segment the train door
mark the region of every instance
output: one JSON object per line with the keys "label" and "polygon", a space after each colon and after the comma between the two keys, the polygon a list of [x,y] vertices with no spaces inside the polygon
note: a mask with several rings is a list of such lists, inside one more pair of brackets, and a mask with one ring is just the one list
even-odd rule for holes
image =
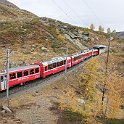
{"label": "train door", "polygon": [[2,75],[0,77],[0,89],[1,91],[6,89],[6,81],[5,80],[6,76]]}

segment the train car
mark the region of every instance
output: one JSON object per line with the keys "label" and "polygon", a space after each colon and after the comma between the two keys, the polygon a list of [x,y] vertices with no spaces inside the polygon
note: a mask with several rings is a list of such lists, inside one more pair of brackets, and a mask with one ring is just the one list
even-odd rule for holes
{"label": "train car", "polygon": [[[90,49],[86,50],[83,52],[78,53],[66,58],[67,57],[59,57],[53,58],[47,61],[43,62],[35,63],[31,65],[20,67],[14,68],[10,68],[9,71],[9,87],[12,87],[19,84],[22,84],[29,81],[34,80],[41,77],[44,78],[48,76],[59,72],[65,70],[66,66],[68,68],[73,66],[92,56],[95,56],[104,52],[107,51],[108,47],[103,45],[97,45],[92,48],[94,49]],[[0,73],[0,91],[6,90],[6,81],[5,81],[7,77],[5,73]],[[67,58],[67,62],[66,60]]]}
{"label": "train car", "polygon": [[83,55],[83,59],[85,60],[92,56],[93,54],[93,49],[88,49],[90,50],[84,50]]}
{"label": "train car", "polygon": [[95,49],[97,49],[99,53],[100,54],[104,53],[108,50],[108,46],[102,45],[96,45],[92,48]]}
{"label": "train car", "polygon": [[98,49],[93,49],[93,56],[97,56],[99,53]]}
{"label": "train car", "polygon": [[[55,57],[57,58],[52,58],[51,60],[43,62],[38,63],[36,63],[40,65],[41,71],[41,77],[44,78],[47,76],[60,72],[64,70],[65,70],[66,61],[66,57]],[[67,57],[67,68],[71,67],[71,57]]]}
{"label": "train car", "polygon": [[83,61],[83,53],[78,53],[71,56],[71,65],[73,66]]}
{"label": "train car", "polygon": [[[9,71],[9,87],[12,87],[16,85],[21,84],[25,82],[26,82],[37,79],[38,78],[40,78],[40,66],[38,65],[28,65],[30,66],[26,66],[14,68],[10,68]],[[0,74],[0,91],[5,90],[6,88],[6,82],[3,80],[7,77],[6,74],[2,73],[4,74]]]}
{"label": "train car", "polygon": [[4,73],[0,73],[0,91],[7,89],[6,88],[6,84],[4,82],[4,78],[5,74]]}

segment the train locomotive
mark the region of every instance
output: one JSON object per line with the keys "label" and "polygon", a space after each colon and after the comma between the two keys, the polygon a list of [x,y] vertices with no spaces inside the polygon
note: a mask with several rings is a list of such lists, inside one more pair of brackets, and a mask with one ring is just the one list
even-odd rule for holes
{"label": "train locomotive", "polygon": [[[67,68],[71,68],[72,66],[76,65],[93,56],[96,56],[106,51],[102,49],[105,49],[106,47],[107,46],[102,46],[98,45],[96,46],[95,46],[91,49],[86,50],[82,52],[77,53],[67,57],[56,57],[51,59],[47,61],[42,62],[38,62],[30,65],[20,67],[12,68],[9,69],[9,78],[8,80],[9,84],[9,88],[14,86],[17,85],[22,84],[26,82],[28,82],[32,80],[35,80],[39,78],[45,78],[50,75],[61,72],[61,71],[65,70],[65,66],[66,64]],[[7,76],[6,73],[0,73],[0,91],[2,91],[6,90],[7,85],[5,80]]]}

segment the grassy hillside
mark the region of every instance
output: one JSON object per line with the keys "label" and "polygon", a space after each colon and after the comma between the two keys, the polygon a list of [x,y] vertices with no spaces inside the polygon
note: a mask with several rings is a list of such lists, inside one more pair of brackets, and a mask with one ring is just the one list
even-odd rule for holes
{"label": "grassy hillside", "polygon": [[[99,44],[108,44],[108,36],[104,33],[95,32],[91,30],[84,28],[78,27],[71,25],[55,20],[47,18],[41,18],[31,13],[21,9],[13,5],[14,6],[8,6],[9,5],[5,3],[0,3],[0,70],[5,68],[3,64],[4,62],[5,64],[6,54],[6,48],[10,48],[11,53],[10,56],[10,62],[12,67],[15,66],[21,65],[24,63],[32,63],[36,61],[41,61],[49,59],[49,58],[61,55],[65,55],[65,50],[63,49],[67,46],[69,50],[69,54],[91,47],[94,45]],[[123,47],[120,42],[118,48],[117,43],[116,41],[112,42],[114,49],[113,51],[121,52],[119,51],[124,48]]]}
{"label": "grassy hillside", "polygon": [[31,13],[24,10],[22,10],[16,7],[7,6],[7,5],[0,3],[0,21],[11,20],[17,20],[18,18],[23,20],[25,18],[30,18],[37,17],[37,16]]}
{"label": "grassy hillside", "polygon": [[[49,19],[45,20],[43,19],[45,18],[25,18],[23,21],[22,17],[20,20],[19,18],[16,20],[11,20],[1,21],[0,24],[1,29],[0,32],[0,48],[1,46],[0,54],[2,55],[1,59],[1,63],[3,63],[2,61],[5,57],[6,56],[2,54],[4,53],[5,55],[5,49],[9,47],[14,53],[17,52],[14,57],[14,59],[12,54],[11,62],[16,63],[24,63],[22,62],[30,63],[35,61],[33,60],[44,60],[52,57],[53,56],[64,55],[65,53],[66,52],[62,49],[68,46],[69,50],[69,54],[85,49],[90,46],[90,47],[94,45],[95,44],[102,44],[102,41],[106,41],[106,36],[104,35],[99,34],[95,32],[90,31],[90,30],[77,27],[71,25],[65,24],[61,22]],[[89,33],[89,37],[86,36],[82,34],[85,33]],[[18,57],[21,56],[22,54],[22,57]]]}

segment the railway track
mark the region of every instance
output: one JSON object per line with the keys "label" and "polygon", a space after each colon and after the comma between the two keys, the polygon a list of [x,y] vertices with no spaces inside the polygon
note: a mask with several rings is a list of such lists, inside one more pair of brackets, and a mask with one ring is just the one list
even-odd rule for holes
{"label": "railway track", "polygon": [[[63,76],[64,76],[65,72],[63,71],[58,73],[57,73],[53,75],[51,75],[44,79],[43,78],[39,78],[39,79],[27,82],[23,85],[22,86],[20,85],[15,86],[9,89],[9,96],[12,97],[13,95],[20,94],[23,92],[28,92],[29,89],[34,88],[38,86],[41,86],[46,84],[47,81],[49,85],[51,81],[52,82],[58,78],[59,76],[59,78]],[[67,70],[67,73],[71,73],[72,71],[79,70],[77,69],[85,65],[86,62],[90,60],[91,59],[88,59],[80,63],[79,64],[72,67]],[[6,91],[2,91],[4,92],[0,92],[0,99],[5,99],[6,97]]]}

